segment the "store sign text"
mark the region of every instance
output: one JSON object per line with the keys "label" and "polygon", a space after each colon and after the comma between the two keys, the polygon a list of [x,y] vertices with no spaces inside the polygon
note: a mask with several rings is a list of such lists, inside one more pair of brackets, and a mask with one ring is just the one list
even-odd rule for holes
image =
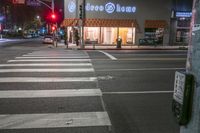
{"label": "store sign text", "polygon": [[73,13],[73,11],[74,13],[76,9],[76,5],[75,1],[70,1],[68,5],[68,8],[69,12]]}
{"label": "store sign text", "polygon": [[176,17],[191,17],[192,16],[192,12],[176,12]]}
{"label": "store sign text", "polygon": [[134,6],[122,6],[119,4],[115,4],[111,2],[109,2],[104,5],[92,5],[91,3],[87,3],[86,6],[86,11],[91,11],[102,12],[104,11],[108,13],[109,14],[116,12],[119,13],[135,13],[136,11],[136,7]]}
{"label": "store sign text", "polygon": [[[109,2],[104,5],[94,5],[90,3],[86,3],[85,9],[87,10],[85,11],[98,12],[105,12],[109,14],[111,14],[115,12],[120,13],[135,13],[136,11],[136,7],[134,6],[123,6],[117,3],[118,4],[111,3],[113,2]],[[75,12],[77,7],[76,6],[75,0],[74,2],[73,0],[69,2],[68,7],[68,11],[71,13]]]}

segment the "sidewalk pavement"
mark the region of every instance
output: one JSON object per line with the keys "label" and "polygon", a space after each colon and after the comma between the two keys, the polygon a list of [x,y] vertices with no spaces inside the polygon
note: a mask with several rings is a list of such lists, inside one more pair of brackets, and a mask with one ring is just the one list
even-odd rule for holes
{"label": "sidewalk pavement", "polygon": [[[160,45],[156,46],[142,46],[134,45],[130,46],[132,45],[126,45],[128,46],[122,45],[122,47],[120,48],[116,48],[116,45],[96,45],[88,44],[84,46],[86,47],[82,48],[79,46],[81,45],[77,46],[75,45],[77,44],[71,44],[71,42],[68,46],[68,49],[72,49],[85,50],[187,50],[188,46],[158,46]],[[65,44],[62,42],[61,42],[56,45],[59,47],[61,47],[66,48]]]}

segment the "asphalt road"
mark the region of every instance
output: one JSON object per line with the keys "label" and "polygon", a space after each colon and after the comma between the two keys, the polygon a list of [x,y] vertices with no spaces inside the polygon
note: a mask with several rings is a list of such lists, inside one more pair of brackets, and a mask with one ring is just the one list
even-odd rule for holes
{"label": "asphalt road", "polygon": [[75,133],[108,133],[106,132],[120,133],[179,133],[179,127],[172,116],[171,105],[173,90],[174,75],[176,70],[184,70],[186,58],[186,51],[167,50],[157,51],[140,50],[100,51],[97,50],[93,51],[69,50],[62,48],[53,48],[43,44],[39,40],[31,41],[9,45],[0,48],[0,133],[62,133],[66,132]]}

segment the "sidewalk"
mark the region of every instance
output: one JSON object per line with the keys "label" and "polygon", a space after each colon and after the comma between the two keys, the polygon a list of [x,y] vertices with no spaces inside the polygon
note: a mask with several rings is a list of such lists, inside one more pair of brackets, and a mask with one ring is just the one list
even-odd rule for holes
{"label": "sidewalk", "polygon": [[[157,47],[153,46],[140,46],[136,45],[130,46],[131,45],[123,46],[120,48],[116,48],[116,45],[94,45],[90,44],[90,45],[88,44],[84,46],[86,47],[82,48],[79,46],[74,45],[76,44],[71,44],[71,43],[68,45],[68,49],[72,49],[87,50],[187,50],[188,46],[155,46]],[[60,42],[62,43],[58,43],[58,47],[62,47],[65,48],[67,47],[63,44],[65,43]]]}

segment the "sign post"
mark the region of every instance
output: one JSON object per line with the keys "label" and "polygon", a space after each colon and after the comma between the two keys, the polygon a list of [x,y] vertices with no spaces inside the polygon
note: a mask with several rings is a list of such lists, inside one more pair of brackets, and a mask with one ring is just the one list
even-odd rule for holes
{"label": "sign post", "polygon": [[192,19],[191,25],[190,40],[189,45],[187,62],[186,67],[186,71],[189,73],[193,74],[195,78],[195,84],[193,100],[192,111],[191,119],[189,123],[185,126],[181,126],[180,133],[200,133],[200,62],[199,64],[200,56],[200,44],[199,46],[200,40],[200,28],[198,28],[198,26],[200,23],[200,1],[198,0],[193,0],[193,4]]}

